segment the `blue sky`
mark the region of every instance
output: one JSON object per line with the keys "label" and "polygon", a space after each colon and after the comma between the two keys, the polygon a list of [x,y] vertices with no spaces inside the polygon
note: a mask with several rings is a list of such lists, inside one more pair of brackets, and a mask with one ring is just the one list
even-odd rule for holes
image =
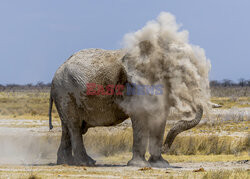
{"label": "blue sky", "polygon": [[116,49],[121,47],[121,41],[125,33],[132,32],[137,30],[144,26],[146,22],[156,18],[160,12],[164,11],[169,12],[175,15],[178,23],[183,24],[183,29],[188,29],[190,37],[190,43],[198,45],[205,49],[207,57],[211,60],[212,66],[210,75],[210,79],[214,80],[231,79],[236,81],[240,78],[250,79],[250,13],[249,9],[250,5],[250,0],[211,0],[207,1],[195,0],[159,0],[155,1],[151,0],[75,0],[71,1],[61,0],[0,0],[0,84],[19,83],[17,84],[36,83],[37,81],[50,82],[57,68],[71,55],[75,52],[85,48],[93,48]]}

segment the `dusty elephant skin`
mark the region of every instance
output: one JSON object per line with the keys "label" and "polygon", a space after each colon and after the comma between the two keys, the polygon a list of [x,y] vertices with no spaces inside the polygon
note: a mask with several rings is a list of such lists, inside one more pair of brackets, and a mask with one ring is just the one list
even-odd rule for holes
{"label": "dusty elephant skin", "polygon": [[[78,52],[69,58],[56,72],[52,82],[50,102],[50,127],[52,130],[51,117],[51,109],[54,101],[61,120],[62,132],[61,143],[57,155],[57,164],[84,165],[91,166],[95,165],[95,160],[88,156],[83,143],[82,134],[85,134],[90,127],[101,126],[110,126],[118,124],[130,117],[132,121],[133,133],[133,157],[127,164],[131,166],[138,166],[143,167],[148,166],[165,168],[163,167],[169,167],[169,163],[161,157],[161,151],[166,119],[166,114],[156,120],[154,116],[141,105],[140,109],[126,110],[124,105],[119,105],[125,101],[129,104],[133,104],[133,99],[137,100],[138,96],[97,95],[87,96],[87,84],[93,83],[105,86],[109,84],[117,85],[118,84],[124,85],[130,82],[124,66],[124,58],[127,58],[124,51],[118,50],[86,49]],[[171,130],[170,141],[168,147],[170,147],[172,142],[178,133],[191,128],[198,124],[202,115],[202,107],[199,107],[198,114],[194,120],[188,121],[184,124],[175,127]],[[149,141],[149,148],[150,158],[146,162],[145,153]],[[165,94],[160,98],[167,99],[169,95]],[[140,47],[143,53],[144,46],[140,43]],[[168,105],[164,106],[167,112]]]}

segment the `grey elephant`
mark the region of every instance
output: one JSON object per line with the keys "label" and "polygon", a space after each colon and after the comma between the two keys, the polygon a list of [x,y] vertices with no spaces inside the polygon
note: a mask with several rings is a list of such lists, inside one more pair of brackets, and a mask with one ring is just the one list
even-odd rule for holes
{"label": "grey elephant", "polygon": [[[162,158],[162,146],[169,104],[163,104],[163,107],[166,112],[162,117],[155,122],[154,115],[151,115],[149,111],[144,106],[140,106],[140,110],[133,106],[134,102],[141,98],[135,95],[126,95],[126,89],[119,89],[115,88],[113,94],[105,95],[101,93],[107,94],[103,89],[97,94],[88,94],[89,84],[97,84],[108,88],[108,85],[119,86],[126,86],[126,84],[132,84],[131,79],[128,75],[126,67],[126,62],[131,58],[135,58],[128,53],[122,50],[87,49],[79,51],[70,57],[56,72],[52,81],[50,98],[49,119],[50,129],[53,128],[51,121],[51,113],[53,102],[54,102],[61,120],[62,130],[61,143],[57,155],[57,164],[83,165],[90,166],[94,166],[96,161],[91,158],[87,153],[84,146],[82,135],[86,133],[89,128],[97,126],[112,126],[121,123],[126,119],[131,118],[133,131],[133,157],[128,163],[129,166],[138,166],[143,167],[147,166],[156,167],[170,167],[169,163]],[[169,149],[176,136],[181,132],[189,129],[197,125],[201,119],[203,111],[202,106],[195,106],[196,116],[192,121],[181,120],[171,129],[167,136],[165,143],[165,150]],[[151,47],[147,42],[141,42],[140,47],[141,54],[145,56],[150,56]],[[149,149],[150,157],[148,161],[145,158],[146,149],[149,145]],[[168,87],[167,80],[161,79],[165,89]],[[159,97],[165,100],[169,98],[167,93]],[[126,105],[122,105],[124,101],[132,108],[127,110]],[[154,77],[151,76],[149,80],[154,81]]]}

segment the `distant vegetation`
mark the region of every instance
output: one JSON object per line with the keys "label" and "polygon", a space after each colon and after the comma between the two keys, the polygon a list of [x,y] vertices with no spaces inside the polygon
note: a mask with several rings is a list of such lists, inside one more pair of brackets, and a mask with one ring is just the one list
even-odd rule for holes
{"label": "distant vegetation", "polygon": [[217,86],[224,87],[230,87],[234,86],[235,87],[250,87],[250,79],[248,80],[246,80],[242,78],[241,78],[237,81],[239,82],[234,82],[234,81],[229,79],[225,79],[221,81],[215,80],[210,81],[210,86],[213,87],[219,87]]}
{"label": "distant vegetation", "polygon": [[44,91],[44,92],[49,91],[51,84],[52,83],[48,83],[40,82],[40,81],[35,84],[30,83],[28,84],[23,85],[17,84],[10,84],[4,85],[0,84],[0,91],[5,92],[3,91],[8,92],[16,92],[29,91],[38,90],[39,92]]}
{"label": "distant vegetation", "polygon": [[242,78],[237,81],[239,82],[235,82],[231,80],[227,79],[221,80],[223,81],[218,81],[216,80],[210,81],[211,92],[211,96],[214,97],[250,97],[250,80],[246,80]]}
{"label": "distant vegetation", "polygon": [[[232,80],[228,79],[220,80],[222,81],[214,80],[210,81],[211,93],[212,96],[217,97],[246,97],[250,96],[250,79],[248,80],[241,78],[236,82]],[[28,84],[23,85],[15,84],[0,85],[0,92],[14,92],[31,91],[48,92],[50,89],[51,83],[45,83],[40,81],[35,84],[30,83]]]}

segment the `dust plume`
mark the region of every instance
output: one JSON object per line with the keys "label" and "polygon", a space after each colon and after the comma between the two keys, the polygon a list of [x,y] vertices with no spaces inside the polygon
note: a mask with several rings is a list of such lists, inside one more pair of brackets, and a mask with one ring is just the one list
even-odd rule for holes
{"label": "dust plume", "polygon": [[124,37],[123,43],[127,54],[123,59],[128,74],[128,78],[132,83],[148,85],[162,84],[164,87],[163,92],[168,95],[149,97],[148,96],[138,97],[130,103],[123,102],[122,105],[129,111],[135,108],[139,110],[141,106],[150,110],[155,111],[159,114],[163,114],[166,110],[170,110],[169,113],[173,116],[180,116],[187,120],[195,113],[197,104],[202,104],[205,111],[208,111],[209,107],[208,103],[210,99],[209,81],[210,61],[206,58],[204,50],[198,46],[193,45],[188,43],[188,31],[184,30],[180,30],[180,25],[176,23],[175,17],[171,13],[162,12],[157,18],[156,20],[150,21],[141,29],[135,32],[127,34]]}
{"label": "dust plume", "polygon": [[57,149],[59,145],[60,140],[58,136],[48,135],[33,135],[29,133],[25,134],[24,132],[22,133],[14,134],[8,135],[10,134],[0,135],[0,164],[18,164],[27,165],[42,164],[46,164],[57,161],[56,160],[56,155]]}

